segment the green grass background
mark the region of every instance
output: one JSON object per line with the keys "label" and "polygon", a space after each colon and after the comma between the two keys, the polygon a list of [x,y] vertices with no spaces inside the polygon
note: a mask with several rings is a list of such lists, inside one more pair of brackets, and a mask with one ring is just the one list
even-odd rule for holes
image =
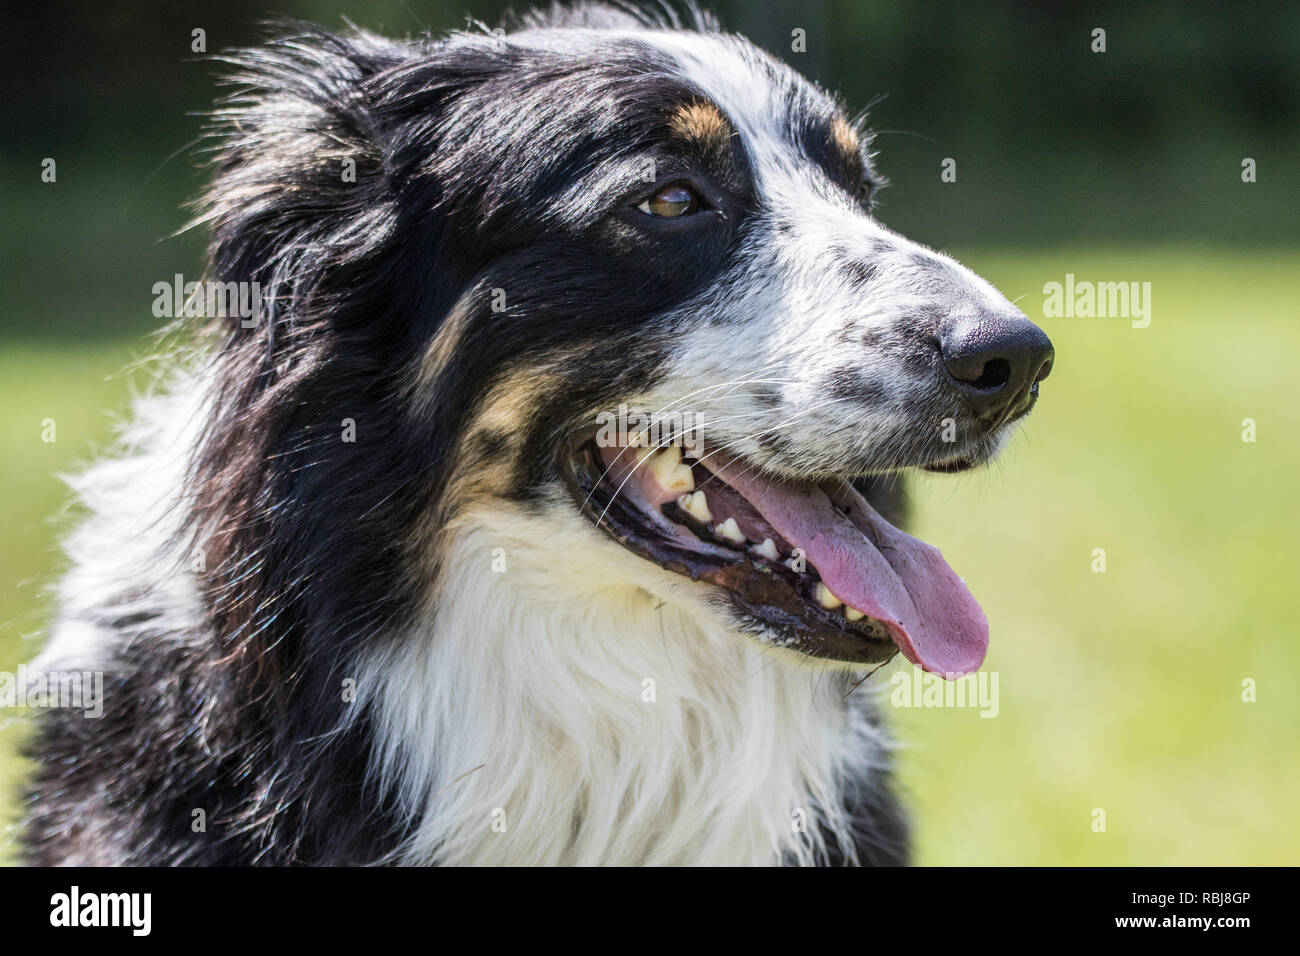
{"label": "green grass background", "polygon": [[[1300,436],[1294,370],[1300,339],[1295,292],[1297,249],[1137,247],[1124,249],[974,250],[963,256],[1045,327],[1059,355],[1037,411],[996,466],[973,475],[924,477],[913,483],[917,533],[938,545],[980,599],[992,624],[988,668],[999,673],[1000,715],[982,720],[974,710],[891,709],[906,790],[917,820],[918,862],[929,864],[1300,864],[1298,728],[1300,724],[1300,644],[1293,621],[1300,566],[1296,553]],[[117,373],[149,344],[137,338],[77,345],[33,337],[0,342],[0,670],[10,671],[36,651],[49,613],[46,590],[61,562],[53,542],[66,495],[56,476],[103,447],[128,395],[129,377]],[[1152,324],[1133,330],[1126,319],[1042,319],[1042,285],[1071,272],[1081,279],[1152,282]],[[22,713],[0,712],[0,818],[14,820],[23,767],[13,751],[23,729]],[[57,420],[57,442],[41,443],[41,420]],[[1257,420],[1258,441],[1241,441],[1243,418]],[[1093,548],[1106,549],[1107,572],[1091,571]],[[1246,677],[1257,681],[1257,702],[1240,699]],[[1106,832],[1092,830],[1094,808],[1106,811]]]}

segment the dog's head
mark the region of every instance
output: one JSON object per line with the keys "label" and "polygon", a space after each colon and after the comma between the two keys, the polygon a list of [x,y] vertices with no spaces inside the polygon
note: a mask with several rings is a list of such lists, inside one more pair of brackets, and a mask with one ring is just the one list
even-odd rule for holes
{"label": "dog's head", "polygon": [[[695,579],[728,624],[807,654],[854,664],[883,660],[901,648],[912,661],[944,674],[977,668],[988,640],[982,612],[937,551],[893,529],[853,487],[853,481],[913,467],[955,472],[987,461],[1033,404],[1054,356],[1048,338],[987,283],[952,260],[889,231],[871,212],[878,185],[866,134],[826,92],[744,41],[702,23],[655,22],[612,8],[585,6],[525,17],[513,31],[410,43],[309,32],[234,58],[240,90],[222,112],[219,172],[204,215],[213,226],[212,274],[221,281],[259,281],[264,305],[256,327],[228,331],[216,417],[199,471],[210,521],[227,523],[224,592],[237,619],[240,581],[263,572],[328,604],[331,574],[349,591],[373,581],[383,594],[415,594],[440,530],[475,500],[564,501],[595,524],[588,546],[608,549],[610,536],[666,573]],[[288,543],[278,572],[265,559],[270,528]],[[399,606],[380,605],[352,618],[375,625]],[[355,443],[338,444],[342,421],[355,422]],[[331,568],[302,573],[327,554]]]}

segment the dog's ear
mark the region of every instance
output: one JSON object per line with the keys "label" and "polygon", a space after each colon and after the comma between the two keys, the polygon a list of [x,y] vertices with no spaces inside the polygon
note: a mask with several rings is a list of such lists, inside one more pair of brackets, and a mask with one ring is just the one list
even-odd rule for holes
{"label": "dog's ear", "polygon": [[210,115],[208,131],[215,170],[212,182],[198,204],[199,214],[192,224],[211,228],[207,273],[211,281],[257,284],[259,313],[235,324],[225,319],[230,334],[241,337],[273,336],[282,319],[305,321],[304,301],[318,291],[324,275],[364,260],[385,237],[395,198],[386,171],[387,146],[375,106],[375,79],[410,59],[411,47],[357,31],[345,37],[307,26],[262,47],[230,53],[217,58],[231,69],[223,82],[235,88]]}
{"label": "dog's ear", "polygon": [[225,82],[235,89],[211,114],[208,132],[215,174],[190,225],[211,229],[205,280],[241,284],[240,297],[257,301],[257,315],[237,321],[221,317],[210,325],[228,352],[238,348],[246,371],[252,354],[259,354],[258,379],[276,379],[318,350],[320,335],[342,334],[355,346],[395,347],[411,315],[438,312],[428,301],[401,301],[400,296],[428,296],[429,285],[411,281],[411,275],[433,272],[442,228],[441,180],[448,172],[436,163],[445,120],[457,99],[484,83],[509,73],[528,54],[490,34],[458,33],[442,39],[393,41],[357,30],[341,36],[309,25],[265,45],[220,56],[229,69]]}
{"label": "dog's ear", "polygon": [[[401,348],[402,304],[391,290],[422,285],[399,280],[415,252],[399,256],[403,207],[414,159],[413,125],[393,119],[402,107],[393,78],[431,61],[432,41],[393,42],[359,32],[341,36],[307,26],[261,47],[222,56],[233,91],[211,115],[212,183],[200,201],[196,224],[211,230],[205,281],[240,286],[239,302],[252,301],[252,315],[209,316],[208,419],[190,468],[191,528],[207,539],[215,617],[228,633],[262,633],[241,597],[257,586],[275,595],[292,589],[294,560],[254,558],[269,549],[268,513],[288,521],[288,503],[320,476],[307,499],[322,503],[335,494],[360,500],[368,493],[349,457],[338,453],[344,419],[355,414],[364,391],[385,388]],[[424,130],[432,130],[437,115],[425,102]],[[385,434],[389,424],[371,420],[369,434]],[[328,554],[335,545],[317,540],[315,547]],[[309,534],[300,528],[293,537],[303,542]],[[260,660],[255,641],[248,660]],[[312,530],[319,540],[331,529]]]}

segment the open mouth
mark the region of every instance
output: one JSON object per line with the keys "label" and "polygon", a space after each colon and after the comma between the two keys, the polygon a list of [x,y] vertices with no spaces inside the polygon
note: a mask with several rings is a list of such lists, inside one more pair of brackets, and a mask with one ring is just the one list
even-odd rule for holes
{"label": "open mouth", "polygon": [[682,448],[599,447],[594,439],[578,442],[563,462],[566,480],[584,514],[633,552],[667,570],[720,587],[751,628],[777,644],[809,655],[855,664],[883,663],[900,650],[913,664],[951,679],[978,669],[987,651],[988,624],[977,602],[937,549],[893,527],[845,479],[800,482],[770,476],[720,450],[702,452],[698,458],[683,457]]}

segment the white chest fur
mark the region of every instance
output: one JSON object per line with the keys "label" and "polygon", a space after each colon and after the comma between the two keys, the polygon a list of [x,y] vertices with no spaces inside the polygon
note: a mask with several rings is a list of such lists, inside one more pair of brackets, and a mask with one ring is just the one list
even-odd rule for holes
{"label": "white chest fur", "polygon": [[452,529],[435,613],[385,652],[371,654],[359,665],[359,703],[372,706],[381,739],[374,773],[419,827],[399,856],[401,862],[459,864],[773,864],[786,854],[810,863],[821,846],[819,820],[833,832],[843,831],[842,781],[870,775],[885,743],[858,703],[862,690],[846,699],[844,678],[739,636],[706,602],[707,590],[654,567],[604,538],[566,505],[555,502],[537,514],[503,505],[480,509]]}

